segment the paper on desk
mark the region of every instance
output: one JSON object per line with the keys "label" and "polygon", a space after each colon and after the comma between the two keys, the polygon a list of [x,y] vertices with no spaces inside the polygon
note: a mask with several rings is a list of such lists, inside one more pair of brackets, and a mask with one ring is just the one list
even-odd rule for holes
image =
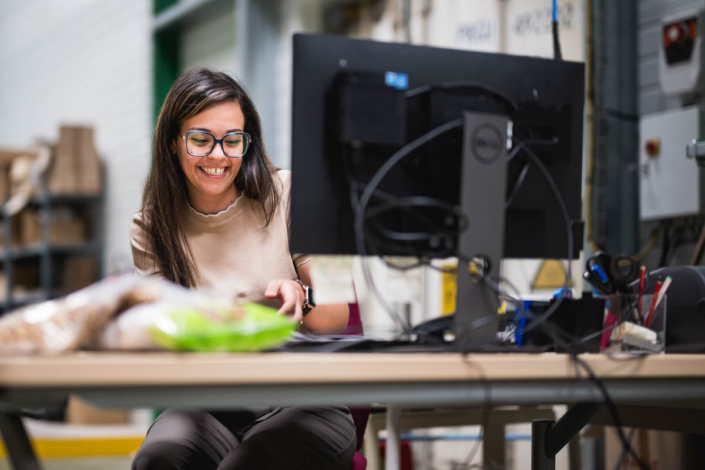
{"label": "paper on desk", "polygon": [[352,256],[317,256],[312,260],[311,269],[311,281],[315,291],[315,302],[319,305],[338,303],[355,303],[356,299],[352,274]]}

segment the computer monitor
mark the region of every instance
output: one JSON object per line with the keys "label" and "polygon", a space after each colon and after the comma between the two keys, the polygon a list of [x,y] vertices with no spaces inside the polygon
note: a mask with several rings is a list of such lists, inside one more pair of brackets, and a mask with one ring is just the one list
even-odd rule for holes
{"label": "computer monitor", "polygon": [[[332,36],[298,34],[294,36],[291,227],[290,246],[292,252],[315,254],[357,254],[350,186],[350,168],[363,185],[395,151],[431,129],[457,119],[466,111],[511,115],[513,138],[525,143],[543,162],[563,197],[572,223],[574,246],[572,257],[577,258],[582,248],[583,224],[581,220],[582,146],[584,87],[584,66],[579,63],[392,43],[385,43]],[[507,197],[513,200],[506,209],[503,256],[507,258],[566,258],[568,249],[564,219],[544,177],[524,158],[514,158],[507,166]],[[463,129],[459,128],[430,142],[392,170],[378,189],[396,198],[421,194],[459,206],[461,186]],[[402,209],[382,213],[369,227],[378,234],[412,232],[429,223],[459,230],[462,221],[434,208],[418,208],[411,216]],[[413,254],[415,250],[434,257],[453,256],[456,245],[447,238],[403,243],[376,242],[373,253],[387,255]]]}

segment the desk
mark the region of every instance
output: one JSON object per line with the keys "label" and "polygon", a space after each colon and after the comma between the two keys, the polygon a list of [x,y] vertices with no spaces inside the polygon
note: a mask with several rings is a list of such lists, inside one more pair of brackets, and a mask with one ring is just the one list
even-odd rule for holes
{"label": "desk", "polygon": [[[190,406],[212,409],[257,405],[365,405],[382,402],[391,408],[427,406],[483,406],[488,398],[493,406],[515,405],[570,404],[602,401],[599,388],[580,374],[568,356],[551,354],[475,354],[464,357],[458,354],[358,354],[264,353],[253,354],[95,353],[86,352],[53,357],[0,357],[0,403],[4,407],[39,406],[62,400],[69,391],[99,406],[115,408]],[[617,359],[599,355],[582,355],[583,359],[604,382],[615,403],[641,406],[665,404],[687,408],[705,408],[705,356],[687,355],[667,355]],[[394,420],[398,413],[390,412],[389,430],[399,429]],[[37,468],[27,465],[21,470]]]}

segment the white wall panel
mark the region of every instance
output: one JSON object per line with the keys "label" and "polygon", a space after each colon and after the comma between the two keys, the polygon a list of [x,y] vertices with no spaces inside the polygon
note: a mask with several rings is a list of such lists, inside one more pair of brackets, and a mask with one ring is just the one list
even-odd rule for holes
{"label": "white wall panel", "polygon": [[0,147],[27,147],[40,137],[56,139],[60,123],[76,123],[92,125],[96,131],[96,145],[106,168],[106,269],[121,259],[131,262],[128,232],[133,213],[139,208],[142,187],[148,166],[151,134],[152,72],[151,2],[142,0],[105,1],[89,0],[62,2],[51,0],[14,1],[0,0],[0,138]]}
{"label": "white wall panel", "polygon": [[186,25],[183,29],[181,38],[180,63],[181,70],[185,71],[198,66],[203,66],[227,73],[234,76],[236,71],[235,66],[237,61],[235,43],[235,11],[231,8],[219,9],[205,17]]}

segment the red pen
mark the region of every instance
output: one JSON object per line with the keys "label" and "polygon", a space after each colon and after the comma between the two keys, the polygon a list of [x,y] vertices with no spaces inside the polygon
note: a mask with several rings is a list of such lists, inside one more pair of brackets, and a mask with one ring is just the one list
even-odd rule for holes
{"label": "red pen", "polygon": [[612,328],[616,322],[616,316],[609,312],[608,312],[603,325],[603,333],[602,333],[600,349],[601,351],[606,349],[609,345],[612,332]]}
{"label": "red pen", "polygon": [[646,328],[649,328],[651,323],[652,318],[657,302],[659,292],[663,283],[660,279],[656,283],[654,291],[650,308],[648,313],[644,320]]}
{"label": "red pen", "polygon": [[642,320],[644,319],[643,310],[643,295],[645,283],[646,267],[641,265],[640,275],[638,295],[638,313]]}

